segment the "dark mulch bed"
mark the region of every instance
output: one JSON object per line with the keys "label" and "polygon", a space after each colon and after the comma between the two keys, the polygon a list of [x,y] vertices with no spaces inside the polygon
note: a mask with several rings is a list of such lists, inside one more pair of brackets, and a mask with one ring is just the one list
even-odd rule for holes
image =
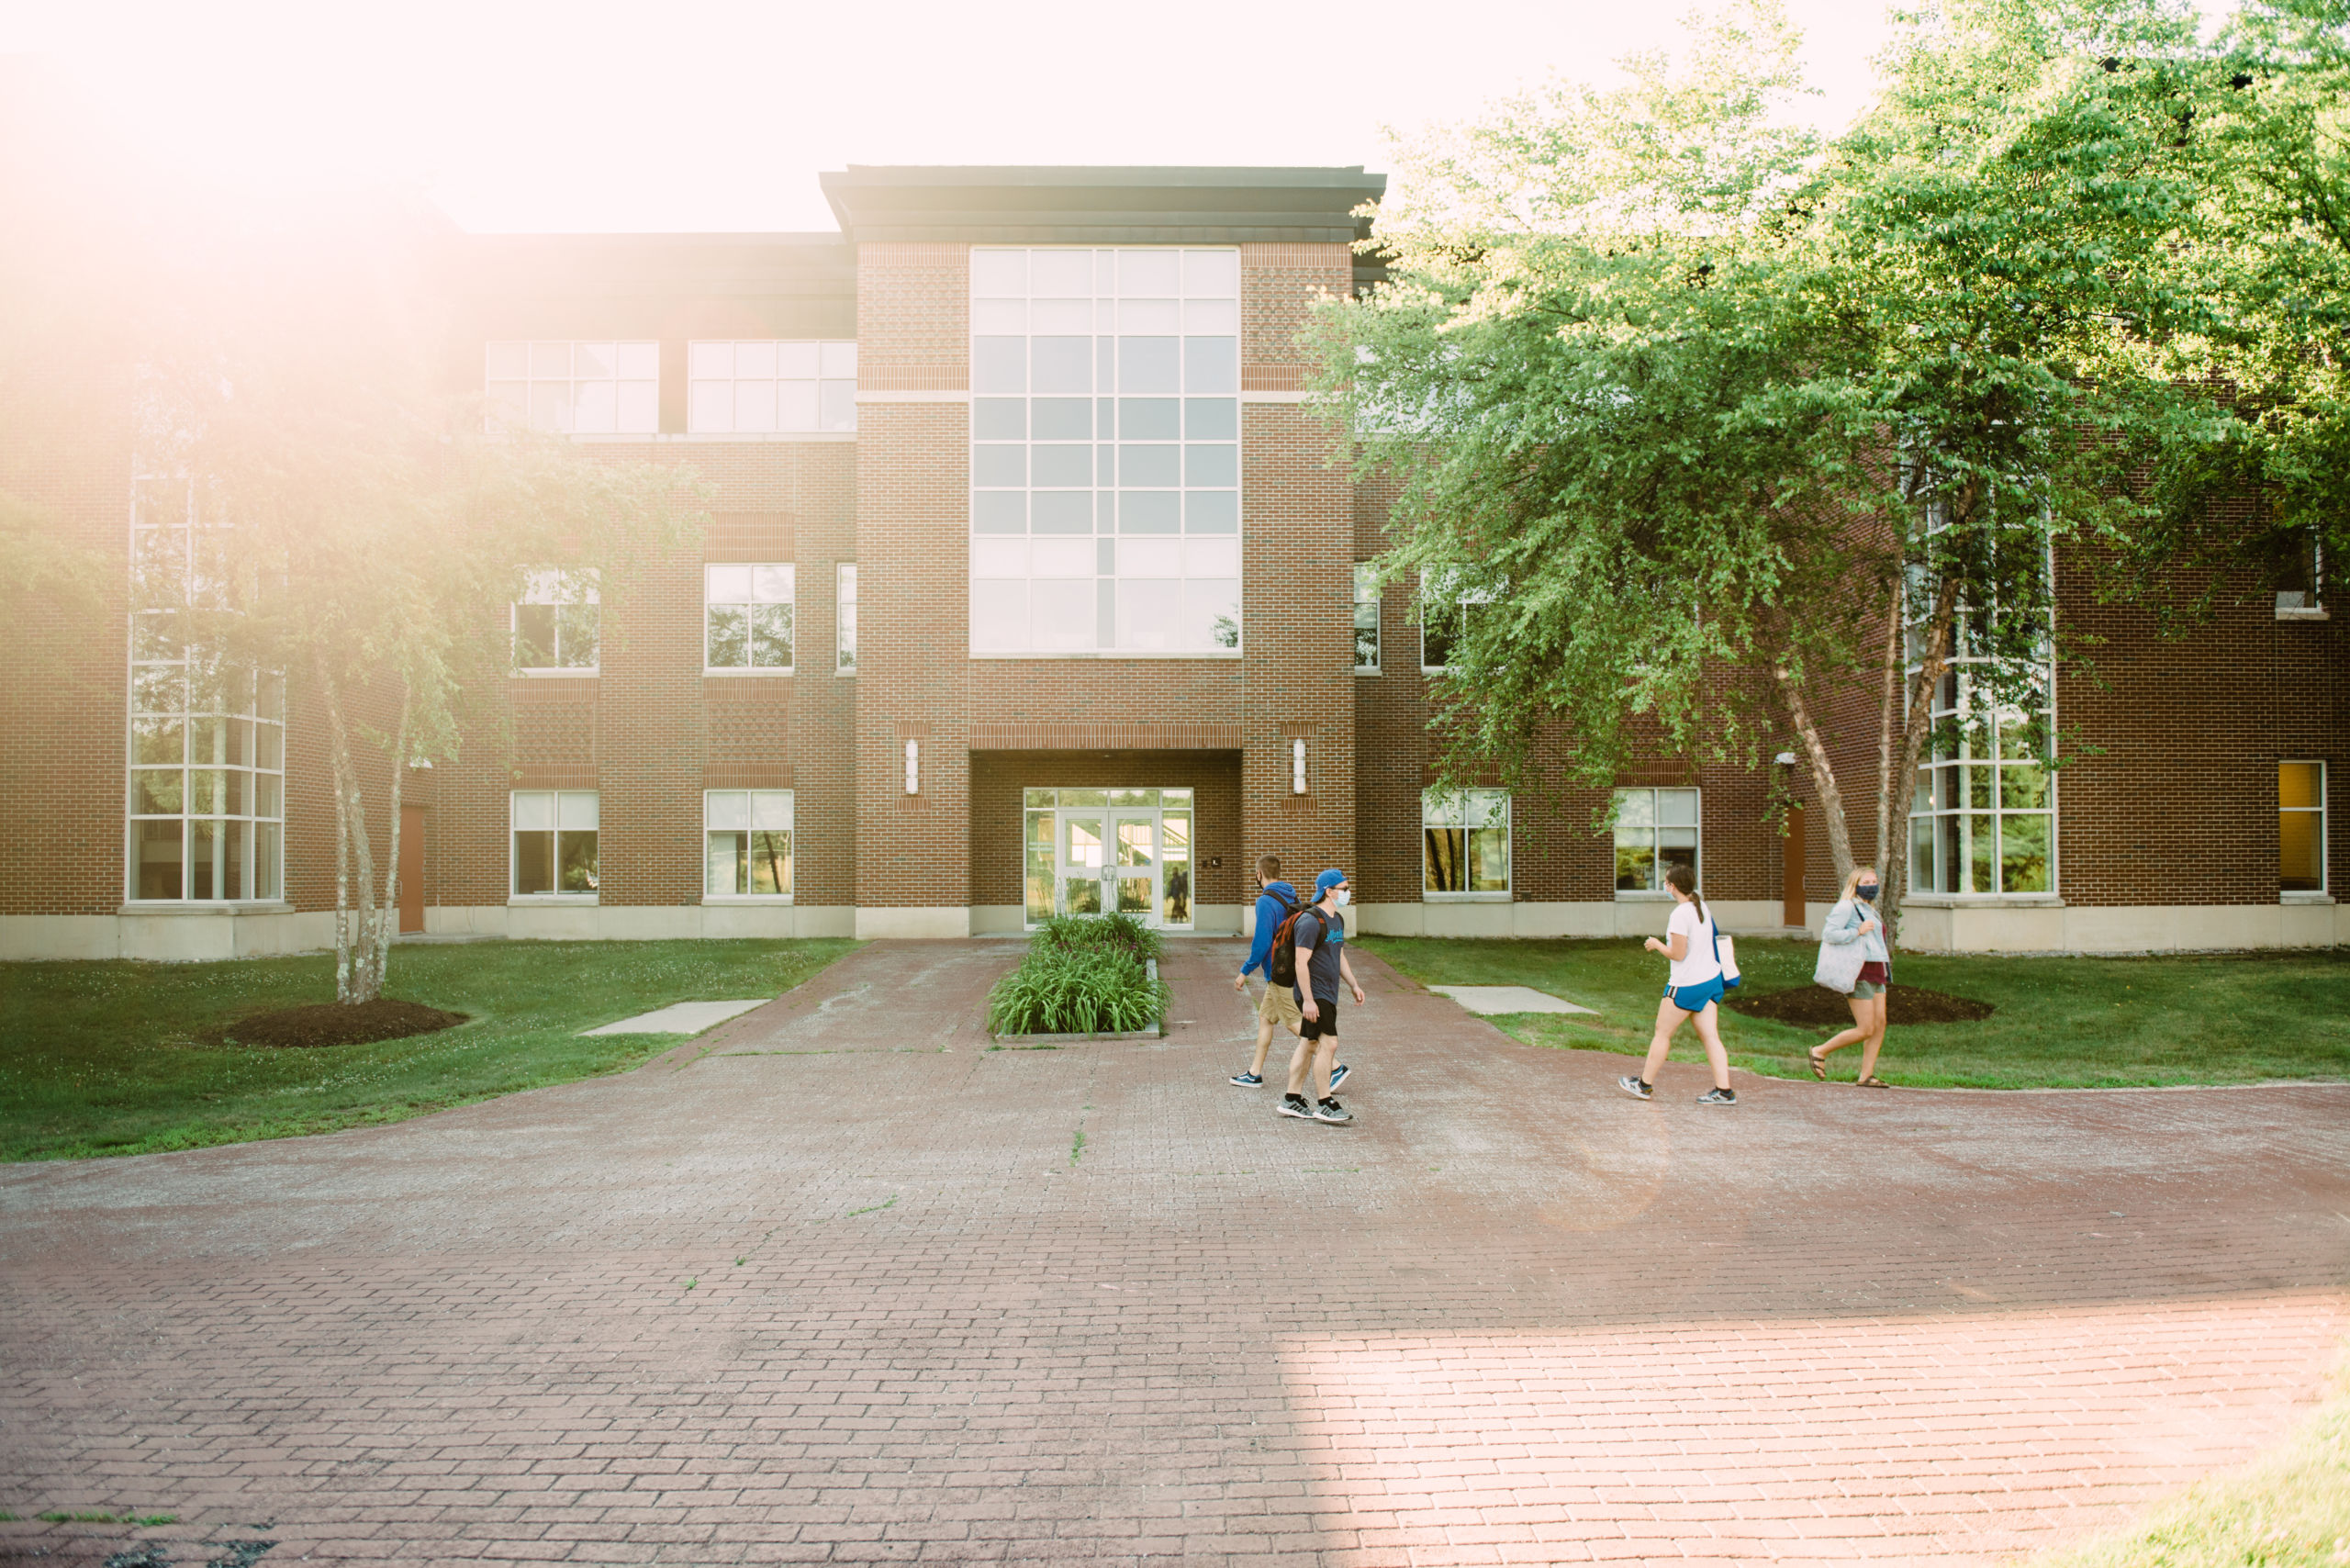
{"label": "dark mulch bed", "polygon": [[218,1027],[206,1035],[207,1043],[274,1047],[307,1047],[376,1042],[434,1032],[466,1022],[467,1015],[408,1002],[383,998],[352,1006],[333,1003],[306,1005],[257,1014]]}
{"label": "dark mulch bed", "polygon": [[[1741,1014],[1793,1025],[1846,1027],[1852,1022],[1847,997],[1817,985],[1751,996],[1731,993],[1724,1004]],[[1990,1004],[1934,991],[1896,983],[1886,991],[1888,1025],[1982,1021],[1997,1010]]]}

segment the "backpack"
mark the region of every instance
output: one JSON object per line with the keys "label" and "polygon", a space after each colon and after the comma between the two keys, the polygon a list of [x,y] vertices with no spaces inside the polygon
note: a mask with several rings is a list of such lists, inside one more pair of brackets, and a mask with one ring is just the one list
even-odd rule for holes
{"label": "backpack", "polygon": [[1270,983],[1295,986],[1299,983],[1295,964],[1296,931],[1297,922],[1309,906],[1299,904],[1291,907],[1289,913],[1275,931],[1272,946],[1267,956],[1267,967]]}

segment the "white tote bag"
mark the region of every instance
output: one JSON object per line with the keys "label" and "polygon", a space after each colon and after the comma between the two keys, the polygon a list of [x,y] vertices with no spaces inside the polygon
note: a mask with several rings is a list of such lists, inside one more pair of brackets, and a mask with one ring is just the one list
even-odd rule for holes
{"label": "white tote bag", "polygon": [[1840,944],[1822,940],[1813,979],[1816,984],[1841,994],[1850,995],[1857,983],[1861,970],[1865,962],[1864,945],[1857,938],[1852,942]]}

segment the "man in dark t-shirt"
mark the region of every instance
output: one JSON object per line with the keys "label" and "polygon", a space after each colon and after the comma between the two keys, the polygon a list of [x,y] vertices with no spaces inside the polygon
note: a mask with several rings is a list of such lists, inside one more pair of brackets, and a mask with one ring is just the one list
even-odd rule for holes
{"label": "man in dark t-shirt", "polygon": [[[1350,901],[1351,888],[1343,871],[1332,868],[1316,879],[1315,902],[1298,917],[1294,927],[1296,982],[1294,989],[1303,1019],[1299,1042],[1292,1054],[1288,1089],[1280,1110],[1285,1115],[1341,1125],[1353,1119],[1335,1097],[1331,1075],[1337,1047],[1338,991],[1342,980],[1360,1006],[1366,996],[1353,975],[1344,951],[1345,922],[1341,910]],[[1323,1091],[1318,1101],[1309,1103],[1304,1092],[1310,1066],[1315,1087]]]}

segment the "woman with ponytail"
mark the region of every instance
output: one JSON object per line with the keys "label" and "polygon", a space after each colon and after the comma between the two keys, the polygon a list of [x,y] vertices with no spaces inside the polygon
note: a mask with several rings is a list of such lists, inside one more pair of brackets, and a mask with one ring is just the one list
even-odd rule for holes
{"label": "woman with ponytail", "polygon": [[1699,896],[1693,868],[1683,863],[1669,868],[1664,880],[1677,904],[1669,921],[1667,939],[1647,938],[1643,946],[1667,957],[1672,967],[1641,1075],[1619,1077],[1619,1087],[1635,1098],[1649,1100],[1677,1029],[1693,1015],[1712,1071],[1715,1087],[1697,1101],[1705,1105],[1735,1105],[1738,1099],[1729,1086],[1727,1052],[1718,1031],[1718,1002],[1726,988],[1715,926]]}

